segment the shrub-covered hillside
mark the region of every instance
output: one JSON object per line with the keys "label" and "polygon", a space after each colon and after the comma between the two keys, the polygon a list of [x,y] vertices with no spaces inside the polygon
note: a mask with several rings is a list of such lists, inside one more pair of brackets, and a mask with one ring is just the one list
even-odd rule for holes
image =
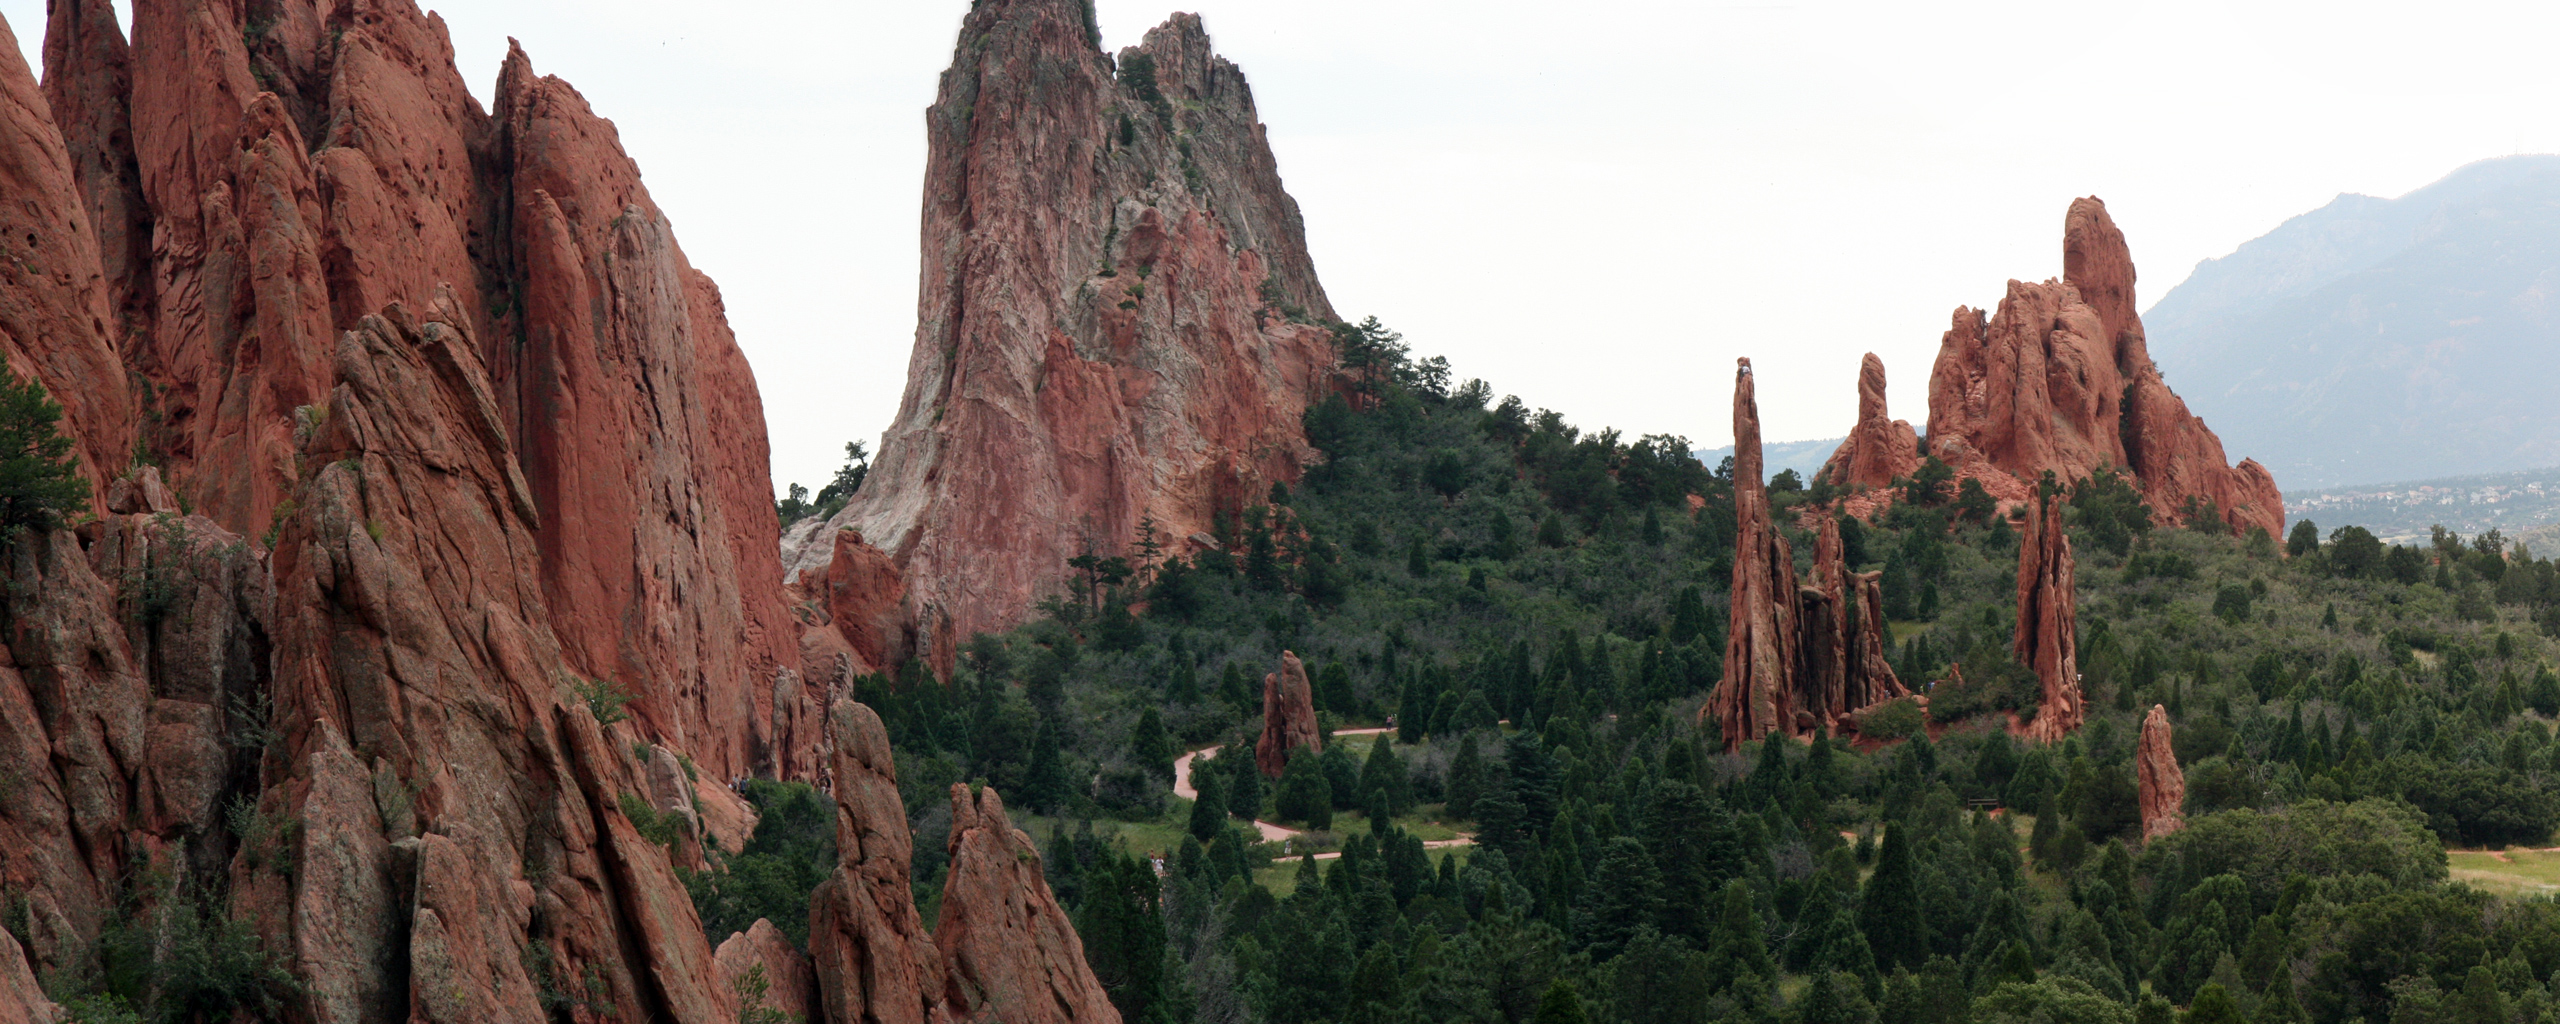
{"label": "shrub-covered hillside", "polygon": [[[1720,673],[1733,530],[1729,478],[1690,459],[1685,439],[1586,433],[1415,359],[1375,322],[1336,331],[1360,384],[1306,413],[1325,463],[1222,525],[1219,552],[1172,560],[1153,545],[1078,558],[1076,585],[1031,626],[971,641],[947,685],[913,667],[860,688],[889,724],[916,827],[920,898],[934,897],[950,782],[982,779],[1033,813],[1054,888],[1077,915],[1089,958],[1131,1021],[2164,1021],[2537,1021],[2553,1010],[2560,907],[2535,896],[2534,855],[2468,852],[2546,843],[2559,820],[2554,568],[2493,536],[2390,549],[2359,528],[2298,524],[2285,539],[2156,526],[2131,489],[2106,474],[2068,487],[2088,725],[2058,747],[2024,747],[2002,725],[2035,716],[2036,680],[2011,661],[2017,535],[1980,494],[1926,465],[1878,522],[1841,524],[1851,562],[1883,573],[1898,672],[1930,697],[1931,722],[1876,720],[1909,740],[1872,749],[1718,736],[1695,713]],[[1333,741],[1271,781],[1251,769],[1263,677],[1286,648],[1304,658]],[[2187,780],[2186,831],[2143,848],[2132,758],[2140,712],[2164,704]],[[726,922],[793,913],[790,856],[832,856],[817,845],[771,842],[752,879],[710,871],[695,881]],[[1802,559],[1813,546],[1795,524],[1838,495],[1781,478],[1773,499]],[[1225,750],[1196,764],[1197,801],[1172,795],[1175,758],[1214,745]],[[1263,842],[1248,818],[1298,830],[1286,845]]]}

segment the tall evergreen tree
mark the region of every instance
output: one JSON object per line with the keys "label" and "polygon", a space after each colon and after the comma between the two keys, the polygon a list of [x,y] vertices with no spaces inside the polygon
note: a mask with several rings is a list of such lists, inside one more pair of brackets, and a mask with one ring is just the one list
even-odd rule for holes
{"label": "tall evergreen tree", "polygon": [[1383,791],[1387,797],[1389,813],[1400,813],[1411,805],[1411,781],[1400,759],[1394,752],[1393,735],[1381,734],[1375,738],[1361,771],[1357,788],[1363,793]]}
{"label": "tall evergreen tree", "polygon": [[1124,1021],[1148,1021],[1164,997],[1167,936],[1159,905],[1160,886],[1151,869],[1141,859],[1110,850],[1089,868],[1083,887],[1082,901],[1075,914],[1076,931],[1084,946],[1087,961]]}
{"label": "tall evergreen tree", "polygon": [[1199,762],[1195,762],[1193,776],[1197,796],[1188,823],[1187,833],[1204,843],[1213,840],[1224,831],[1227,814],[1227,781],[1224,773],[1200,770]]}
{"label": "tall evergreen tree", "polygon": [[1173,738],[1166,730],[1156,709],[1150,706],[1142,712],[1139,720],[1133,729],[1130,741],[1130,755],[1133,762],[1158,780],[1169,783],[1174,776],[1174,766],[1177,755]]}
{"label": "tall evergreen tree", "polygon": [[1929,948],[1928,922],[1923,915],[1908,827],[1900,823],[1888,823],[1874,872],[1865,885],[1859,905],[1859,924],[1873,950],[1875,963],[1880,970],[1917,969],[1925,964]]}
{"label": "tall evergreen tree", "polygon": [[1032,755],[1024,786],[1024,803],[1029,809],[1042,814],[1054,813],[1070,796],[1072,788],[1054,723],[1043,720],[1034,739]]}

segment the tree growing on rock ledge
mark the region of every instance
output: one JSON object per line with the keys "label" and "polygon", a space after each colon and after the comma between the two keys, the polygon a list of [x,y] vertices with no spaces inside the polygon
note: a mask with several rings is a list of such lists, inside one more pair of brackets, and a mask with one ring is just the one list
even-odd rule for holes
{"label": "tree growing on rock ledge", "polygon": [[47,530],[60,526],[67,516],[86,508],[88,485],[79,477],[72,453],[73,441],[58,430],[63,410],[36,380],[20,378],[14,371],[0,368],[0,543],[13,543],[22,532]]}

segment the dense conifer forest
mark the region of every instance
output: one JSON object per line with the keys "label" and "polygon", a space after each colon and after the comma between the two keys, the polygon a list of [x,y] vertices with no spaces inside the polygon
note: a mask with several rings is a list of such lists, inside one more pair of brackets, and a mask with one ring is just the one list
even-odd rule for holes
{"label": "dense conifer forest", "polygon": [[[1897,674],[1929,699],[1869,711],[1856,743],[1724,737],[1697,713],[1721,674],[1734,534],[1731,468],[1699,465],[1685,439],[1586,432],[1417,358],[1375,321],[1335,329],[1356,384],[1305,414],[1323,462],[1220,525],[1219,550],[1180,560],[1154,541],[1077,558],[1074,585],[1020,630],[969,640],[947,685],[914,665],[859,687],[888,725],[916,837],[916,888],[930,920],[953,781],[991,783],[1023,811],[1096,971],[1131,1022],[1666,1021],[2531,1022],[2557,1018],[2560,855],[2537,852],[2560,822],[2555,567],[2492,533],[2394,548],[2355,525],[2296,522],[2285,537],[2227,535],[2213,509],[2187,509],[2166,527],[2113,475],[2066,483],[2087,725],[2058,746],[2023,745],[2007,726],[2036,716],[2037,678],[2011,657],[2018,535],[1982,492],[1925,463],[1878,521],[1840,520],[1849,563],[1882,574]],[[801,786],[756,785],[766,821],[746,851],[690,878],[713,937],[769,916],[793,935],[834,857],[827,802]],[[1253,767],[1263,681],[1285,649],[1305,660],[1328,743],[1269,780]],[[2187,783],[2184,831],[2144,845],[2133,757],[2143,712],[2164,707]],[[1781,473],[1772,502],[1800,560],[1813,550],[1803,527],[1839,494]],[[1197,800],[1174,795],[1177,757],[1215,748],[1194,763]],[[1255,819],[1295,833],[1267,842]]]}

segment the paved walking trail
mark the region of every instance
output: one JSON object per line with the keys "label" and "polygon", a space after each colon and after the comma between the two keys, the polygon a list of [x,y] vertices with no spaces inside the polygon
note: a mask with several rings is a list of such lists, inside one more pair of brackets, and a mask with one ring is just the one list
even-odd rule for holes
{"label": "paved walking trail", "polygon": [[[1194,760],[1215,757],[1221,747],[1209,746],[1183,754],[1176,761],[1173,788],[1175,794],[1185,799],[1197,800],[1198,794],[1191,780]],[[1254,823],[1265,842],[1283,842],[1300,835],[1300,831],[1257,819]],[[1428,849],[1456,847],[1472,845],[1472,836],[1462,835],[1455,839],[1426,841],[1423,845]],[[1393,732],[1390,728],[1339,729],[1331,735],[1336,737],[1371,736]],[[1315,860],[1329,860],[1339,858],[1339,851],[1314,854]]]}

